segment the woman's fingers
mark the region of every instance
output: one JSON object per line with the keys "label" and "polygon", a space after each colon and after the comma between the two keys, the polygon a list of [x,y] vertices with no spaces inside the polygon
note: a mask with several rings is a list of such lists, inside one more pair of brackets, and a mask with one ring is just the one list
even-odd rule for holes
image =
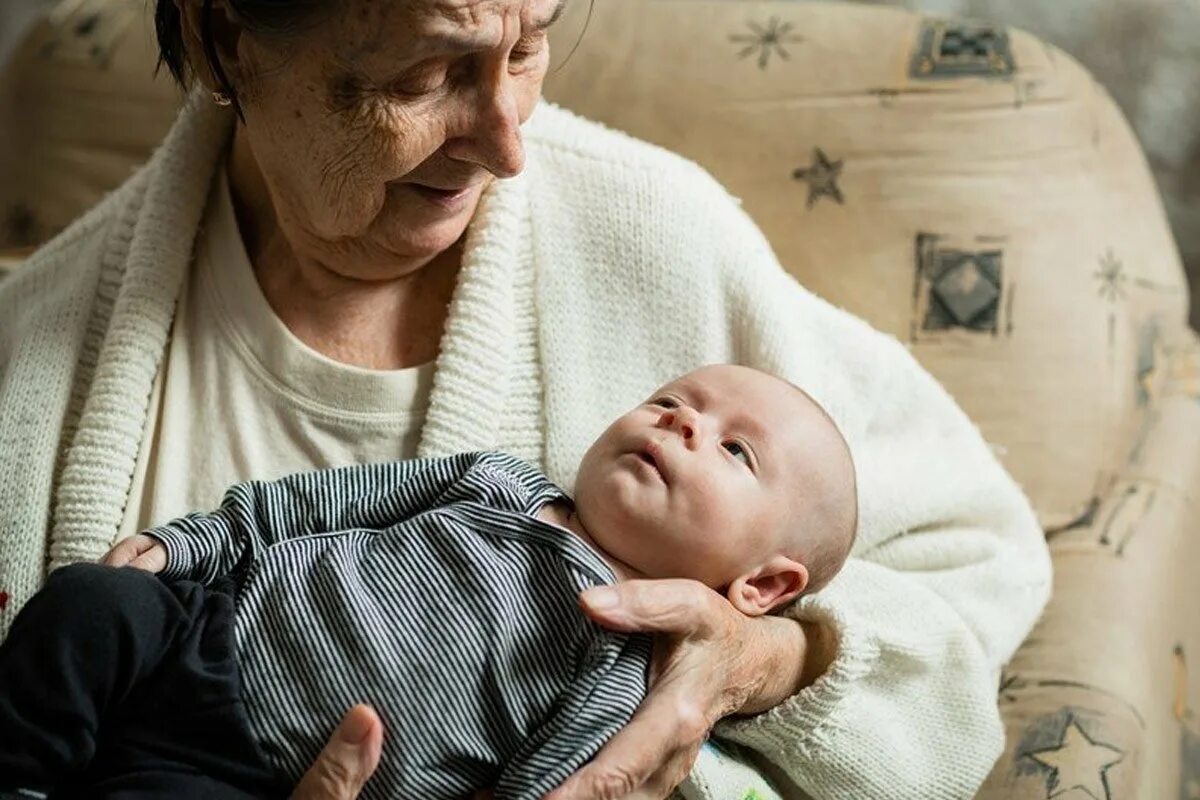
{"label": "woman's fingers", "polygon": [[690,771],[715,720],[741,706],[747,693],[761,680],[765,662],[757,658],[746,659],[743,651],[757,641],[756,621],[743,617],[724,598],[694,580],[639,580],[588,590],[579,598],[586,614],[600,624],[615,630],[657,633],[650,691],[631,721],[608,742],[593,759],[548,796],[546,800],[656,800],[667,797]]}
{"label": "woman's fingers", "polygon": [[652,800],[664,800],[685,780],[692,769],[698,757],[702,744],[701,742],[691,747],[679,749],[651,778],[642,788],[631,796],[631,800],[641,800],[645,798]]}
{"label": "woman's fingers", "polygon": [[665,691],[652,692],[628,724],[609,740],[589,763],[574,774],[564,784],[547,796],[545,800],[611,800],[648,797],[665,798],[686,776],[710,727],[705,711],[684,696],[681,685]]}
{"label": "woman's fingers", "polygon": [[306,772],[292,795],[293,800],[354,800],[379,763],[382,743],[382,724],[377,714],[369,706],[357,705],[347,713],[312,767]]}
{"label": "woman's fingers", "polygon": [[591,618],[609,628],[622,631],[639,631],[690,636],[706,636],[711,632],[712,622],[722,616],[712,605],[725,600],[700,582],[687,579],[660,579],[656,580],[632,580],[613,585],[593,588],[581,593],[581,606]]}
{"label": "woman's fingers", "polygon": [[678,785],[684,781],[694,765],[700,749],[700,744],[690,748],[677,748],[665,756],[663,762],[653,765],[649,776],[642,772],[635,774],[617,769],[594,768],[594,763],[577,774],[543,800],[663,800],[671,795]]}

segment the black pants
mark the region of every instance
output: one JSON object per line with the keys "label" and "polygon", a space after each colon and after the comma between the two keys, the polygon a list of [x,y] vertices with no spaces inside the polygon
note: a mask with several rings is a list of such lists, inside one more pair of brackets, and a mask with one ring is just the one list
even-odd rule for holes
{"label": "black pants", "polygon": [[212,798],[216,800],[287,796],[287,790],[276,782],[246,728],[234,654],[232,597],[228,591],[184,581],[168,584],[141,570],[80,564],[57,570],[15,618],[8,638],[0,646],[0,789],[27,788],[47,793],[53,798]]}

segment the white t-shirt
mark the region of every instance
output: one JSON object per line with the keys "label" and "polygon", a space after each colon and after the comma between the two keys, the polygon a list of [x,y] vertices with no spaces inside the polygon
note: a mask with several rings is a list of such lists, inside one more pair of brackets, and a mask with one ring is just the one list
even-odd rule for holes
{"label": "white t-shirt", "polygon": [[251,479],[272,479],[294,472],[358,463],[414,458],[431,391],[434,362],[395,371],[370,370],[335,362],[295,338],[273,311],[259,287],[241,239],[224,170],[218,170],[196,245],[195,260],[180,295],[173,335],[152,392],[148,429],[139,449],[131,492],[118,539],[193,511],[215,509],[230,484]]}

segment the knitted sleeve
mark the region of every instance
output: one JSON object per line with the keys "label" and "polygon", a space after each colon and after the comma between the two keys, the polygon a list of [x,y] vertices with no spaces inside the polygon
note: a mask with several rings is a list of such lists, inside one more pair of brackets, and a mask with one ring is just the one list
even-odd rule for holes
{"label": "knitted sleeve", "polygon": [[397,524],[419,512],[449,499],[470,467],[480,458],[480,454],[462,454],[451,457],[370,464],[294,474],[273,482],[253,481],[236,484],[228,490],[219,509],[211,513],[194,513],[144,532],[162,542],[168,552],[165,578],[186,578],[208,583],[257,558],[271,545],[284,540],[356,529],[379,531]]}
{"label": "knitted sleeve", "polygon": [[797,620],[820,620],[837,634],[839,653],[827,673],[788,701],[765,714],[720,723],[715,735],[755,750],[804,791],[818,797],[963,798],[973,796],[1002,750],[1003,732],[996,701],[998,673],[1032,627],[1049,597],[1050,561],[1042,533],[1028,502],[963,411],[898,341],[809,293],[783,272],[761,233],[740,210],[730,209],[721,234],[731,340],[741,361],[779,374],[808,390],[840,424],[854,454],[859,487],[860,529],[853,557],[826,590],[795,603],[786,613]]}

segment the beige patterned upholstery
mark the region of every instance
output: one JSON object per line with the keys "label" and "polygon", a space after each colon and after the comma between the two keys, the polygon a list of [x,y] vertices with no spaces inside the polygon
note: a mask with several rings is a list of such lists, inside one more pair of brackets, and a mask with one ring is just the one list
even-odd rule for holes
{"label": "beige patterned upholstery", "polygon": [[[1187,297],[1179,260],[1140,149],[1106,93],[1068,56],[1021,32],[934,21],[893,9],[777,0],[596,0],[588,29],[570,59],[589,3],[576,3],[555,29],[556,64],[547,95],[580,113],[682,153],[707,167],[738,197],[768,234],[784,265],[810,288],[904,340],[968,411],[1034,501],[1048,533],[1056,564],[1055,596],[1045,617],[1002,676],[997,696],[1008,724],[1009,746],[980,796],[987,798],[1089,797],[1116,800],[1200,796],[1200,667],[1200,599],[1188,570],[1200,561],[1196,506],[1200,496],[1200,345],[1186,327]],[[19,118],[21,152],[0,151],[0,221],[8,221],[8,246],[30,243],[13,234],[41,240],[93,202],[141,160],[169,122],[176,96],[162,81],[148,81],[152,60],[143,19],[128,14],[142,0],[78,0],[71,15],[39,28],[0,82],[0,121],[34,97],[46,108]],[[80,8],[110,14],[79,36]],[[104,31],[98,55],[77,41]]]}
{"label": "beige patterned upholstery", "polygon": [[[765,230],[785,267],[811,289],[902,339],[955,396],[1032,498],[1047,529],[1056,564],[1055,596],[1045,618],[1002,676],[999,698],[1008,724],[1009,747],[980,796],[988,798],[1200,798],[1200,725],[1188,704],[1200,702],[1200,669],[1188,673],[1188,654],[1200,659],[1200,594],[1191,585],[1189,567],[1200,562],[1195,506],[1200,488],[1200,348],[1187,326],[1187,293],[1182,268],[1140,148],[1103,88],[1064,53],[1018,31],[931,20],[899,10],[836,4],[723,0],[601,0],[575,53],[548,83],[548,95],[571,109],[691,157],[716,174]],[[556,29],[559,64],[580,36],[586,3]]]}
{"label": "beige patterned upholstery", "polygon": [[152,80],[157,52],[147,8],[154,5],[143,0],[61,0],[50,19],[35,25],[0,76],[0,252],[26,248],[50,237],[128,176],[166,134],[180,97],[166,74]]}

